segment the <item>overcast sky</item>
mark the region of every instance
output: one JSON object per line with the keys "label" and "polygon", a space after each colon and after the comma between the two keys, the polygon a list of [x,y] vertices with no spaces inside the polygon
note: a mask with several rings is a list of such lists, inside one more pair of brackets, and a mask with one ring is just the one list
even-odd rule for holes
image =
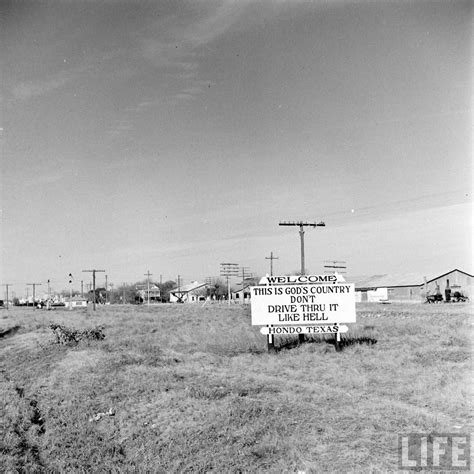
{"label": "overcast sky", "polygon": [[24,294],[25,283],[51,281],[59,289],[67,286],[67,274],[72,272],[77,282],[91,280],[81,269],[104,269],[114,285],[141,280],[148,269],[155,280],[183,278],[185,282],[218,275],[220,262],[234,262],[259,275],[269,272],[270,252],[275,254],[274,273],[289,273],[301,267],[298,228],[278,226],[279,220],[323,220],[326,225],[305,232],[306,267],[310,273],[322,273],[325,260],[346,260],[349,275],[419,271],[429,277],[458,268],[472,273],[471,52],[472,2],[467,1],[180,1],[108,0],[20,1],[0,2],[2,55],[1,174],[1,284],[12,283],[17,294]]}

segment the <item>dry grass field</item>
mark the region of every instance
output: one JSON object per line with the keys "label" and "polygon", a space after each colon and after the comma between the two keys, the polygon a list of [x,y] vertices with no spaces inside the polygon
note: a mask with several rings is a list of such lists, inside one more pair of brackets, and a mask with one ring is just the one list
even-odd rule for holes
{"label": "dry grass field", "polygon": [[[14,328],[0,339],[1,467],[3,472],[225,472],[376,472],[397,470],[397,434],[411,432],[472,432],[470,371],[471,367],[471,307],[465,304],[439,305],[398,305],[362,304],[357,306],[357,324],[351,325],[343,351],[336,352],[333,345],[319,336],[300,346],[291,345],[294,339],[276,339],[280,350],[275,354],[266,353],[266,340],[250,322],[250,308],[236,305],[161,305],[153,307],[112,306],[83,310],[38,310],[15,308],[0,311],[0,332]],[[66,344],[55,344],[50,322],[81,330],[102,326],[105,339]]]}

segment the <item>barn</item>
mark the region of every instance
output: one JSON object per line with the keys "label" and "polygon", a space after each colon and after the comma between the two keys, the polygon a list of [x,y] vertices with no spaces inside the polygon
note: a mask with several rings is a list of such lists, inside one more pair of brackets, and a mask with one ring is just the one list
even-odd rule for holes
{"label": "barn", "polygon": [[426,302],[426,295],[441,295],[443,301],[451,301],[456,300],[455,295],[463,295],[468,297],[472,297],[474,284],[474,276],[459,269],[455,269],[446,273],[435,275],[428,277],[426,275],[413,273],[397,274],[387,274],[375,275],[368,277],[362,277],[346,278],[347,281],[355,284],[356,294],[356,301],[361,302]]}

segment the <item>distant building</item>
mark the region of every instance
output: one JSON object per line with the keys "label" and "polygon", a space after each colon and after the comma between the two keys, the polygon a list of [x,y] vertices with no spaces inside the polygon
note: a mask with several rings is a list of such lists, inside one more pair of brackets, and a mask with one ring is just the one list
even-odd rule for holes
{"label": "distant building", "polygon": [[66,308],[70,308],[72,305],[72,308],[87,307],[87,301],[84,297],[76,296],[71,299],[66,299],[64,303]]}
{"label": "distant building", "polygon": [[243,303],[250,302],[251,293],[250,289],[251,285],[247,285],[242,289],[240,289],[236,291],[231,292],[231,297],[235,302],[240,303],[242,302],[242,297],[243,299]]}
{"label": "distant building", "polygon": [[160,288],[156,285],[155,284],[151,284],[148,292],[148,288],[144,288],[140,287],[139,291],[138,289],[138,294],[142,302],[147,303],[148,301],[148,297],[151,304],[160,303],[161,301],[161,292]]}
{"label": "distant building", "polygon": [[181,286],[178,290],[178,288],[171,290],[169,295],[170,299],[170,303],[191,303],[201,301],[205,301],[206,298],[203,289],[207,286],[206,283],[199,283],[196,281],[194,281],[189,284]]}
{"label": "distant building", "polygon": [[441,294],[444,301],[448,299],[453,300],[456,294],[471,297],[473,293],[474,281],[474,276],[457,269],[446,273],[428,278],[421,274],[410,273],[402,274],[388,274],[376,275],[369,277],[360,277],[346,278],[347,282],[355,284],[356,296],[356,302],[382,302],[386,301],[401,302],[410,301],[415,302],[426,301],[427,295]]}

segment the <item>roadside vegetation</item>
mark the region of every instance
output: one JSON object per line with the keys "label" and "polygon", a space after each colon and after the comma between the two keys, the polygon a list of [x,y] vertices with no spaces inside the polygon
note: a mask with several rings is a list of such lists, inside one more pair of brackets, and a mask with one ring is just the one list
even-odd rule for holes
{"label": "roadside vegetation", "polygon": [[237,305],[161,305],[151,307],[120,305],[70,311],[58,309],[52,311],[14,308],[0,312],[0,411],[1,415],[0,464],[4,472],[136,471],[141,472],[263,472],[348,472],[393,471],[397,469],[397,435],[412,432],[471,432],[471,307],[465,304],[439,305],[396,305],[362,304],[357,306],[357,321],[343,336],[343,350],[336,353],[331,336],[314,336],[301,346],[295,346],[296,338],[276,338],[277,354],[267,354],[266,339],[250,322],[250,308]]}

